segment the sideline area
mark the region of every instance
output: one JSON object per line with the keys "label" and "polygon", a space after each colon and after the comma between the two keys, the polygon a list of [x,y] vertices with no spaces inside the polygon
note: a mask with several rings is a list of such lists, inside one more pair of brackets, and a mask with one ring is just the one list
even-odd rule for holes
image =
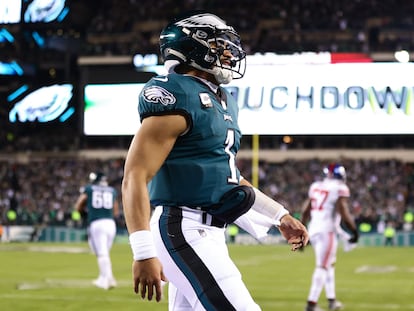
{"label": "sideline area", "polygon": [[[86,242],[86,229],[81,229],[54,226],[50,226],[42,228],[37,233],[38,238],[33,241],[33,232],[40,229],[33,226],[10,226],[5,228],[5,232],[0,241],[4,243],[11,242],[62,242],[67,243]],[[283,244],[286,243],[276,229],[263,240],[259,242],[247,233],[241,232],[235,238],[234,243],[242,245],[254,245],[258,244],[273,245]],[[358,245],[363,247],[378,246],[384,245],[384,238],[383,234],[375,233],[362,233]],[[410,246],[414,246],[414,232],[397,232],[394,241],[394,246],[406,247]],[[128,236],[126,231],[118,232],[114,243],[127,244],[128,242]]]}

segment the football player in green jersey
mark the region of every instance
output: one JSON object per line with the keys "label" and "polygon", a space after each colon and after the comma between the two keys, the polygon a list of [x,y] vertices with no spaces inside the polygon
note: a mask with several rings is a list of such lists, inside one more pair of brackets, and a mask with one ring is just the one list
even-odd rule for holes
{"label": "football player in green jersey", "polygon": [[75,209],[82,214],[86,214],[88,226],[88,242],[92,252],[96,255],[99,271],[99,275],[97,279],[93,281],[93,285],[106,290],[115,287],[117,284],[112,271],[112,266],[110,256],[110,251],[116,235],[116,224],[114,219],[119,215],[119,204],[117,200],[117,193],[116,189],[108,185],[106,177],[103,173],[96,173],[92,172],[89,177],[90,183],[81,189],[81,193],[75,205]]}
{"label": "football player in green jersey", "polygon": [[[254,187],[242,177],[236,165],[236,155],[240,145],[241,134],[238,124],[238,107],[236,101],[228,91],[220,86],[244,75],[246,54],[242,48],[238,33],[223,20],[215,15],[203,12],[194,12],[175,19],[165,27],[160,36],[160,49],[168,75],[153,77],[144,87],[139,96],[139,110],[141,125],[131,143],[126,160],[122,190],[123,207],[133,255],[133,275],[135,292],[143,298],[161,300],[163,281],[168,281],[169,311],[188,310],[260,310],[243,282],[239,271],[229,256],[225,239],[225,226],[234,222],[260,240],[272,226],[276,225],[295,251],[308,243],[307,231],[301,222],[293,218],[284,207]],[[156,207],[151,216],[151,205]]]}

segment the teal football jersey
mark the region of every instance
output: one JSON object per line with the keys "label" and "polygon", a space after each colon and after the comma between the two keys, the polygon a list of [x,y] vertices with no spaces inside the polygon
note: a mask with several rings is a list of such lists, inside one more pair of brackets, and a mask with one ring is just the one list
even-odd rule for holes
{"label": "teal football jersey", "polygon": [[149,184],[150,197],[152,205],[188,206],[193,208],[198,207],[206,207],[217,203],[223,194],[239,184],[240,178],[240,173],[236,166],[236,154],[240,146],[241,133],[238,124],[238,105],[230,93],[221,87],[222,94],[219,98],[207,84],[197,78],[173,73],[166,76],[161,76],[153,78],[146,84],[139,96],[139,113],[142,120],[150,116],[173,114],[181,114],[186,118],[189,125],[188,131],[178,138],[173,148],[165,162]]}
{"label": "teal football jersey", "polygon": [[108,186],[99,185],[93,184],[89,184],[84,188],[84,192],[87,196],[87,216],[88,224],[95,220],[107,218],[113,218],[113,211],[114,203],[117,197],[117,192],[115,188]]}

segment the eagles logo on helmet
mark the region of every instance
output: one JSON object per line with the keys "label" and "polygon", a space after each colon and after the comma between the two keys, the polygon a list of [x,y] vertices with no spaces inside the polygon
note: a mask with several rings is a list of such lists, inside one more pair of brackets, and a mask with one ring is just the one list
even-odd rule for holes
{"label": "eagles logo on helmet", "polygon": [[[215,15],[208,13],[195,13],[174,20],[163,29],[160,35],[160,47],[161,53],[168,71],[170,71],[178,64],[183,63],[203,71],[213,74],[220,85],[222,83],[227,84],[233,79],[242,78],[245,72],[246,66],[246,53],[241,46],[240,37],[233,27],[227,25],[225,21]],[[229,65],[223,64],[220,59],[226,49],[232,53],[232,58]]]}

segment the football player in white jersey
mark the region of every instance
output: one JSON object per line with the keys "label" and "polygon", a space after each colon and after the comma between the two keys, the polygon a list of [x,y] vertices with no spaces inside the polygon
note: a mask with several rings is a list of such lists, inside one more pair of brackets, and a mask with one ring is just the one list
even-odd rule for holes
{"label": "football player in white jersey", "polygon": [[357,243],[359,235],[354,220],[349,210],[348,203],[350,191],[346,183],[346,173],[345,169],[342,165],[334,163],[327,166],[323,171],[325,176],[324,180],[312,182],[308,192],[308,198],[304,203],[301,220],[307,226],[311,244],[315,253],[316,265],[313,273],[312,280],[305,311],[319,311],[323,310],[317,305],[322,290],[325,289],[325,293],[328,300],[329,310],[339,310],[343,308],[343,304],[336,300],[335,281],[335,266],[338,241],[338,224],[342,221],[350,232],[351,236],[347,242]]}

